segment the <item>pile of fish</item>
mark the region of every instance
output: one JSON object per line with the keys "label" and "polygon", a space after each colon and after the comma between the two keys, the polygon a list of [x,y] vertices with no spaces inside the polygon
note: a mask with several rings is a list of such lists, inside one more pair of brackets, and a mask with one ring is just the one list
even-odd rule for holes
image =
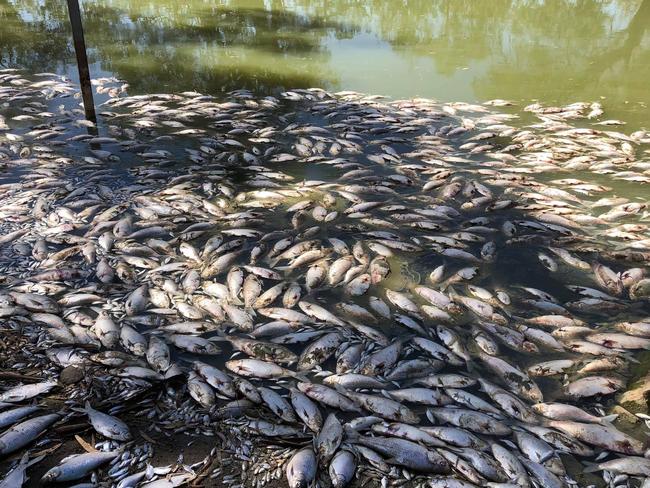
{"label": "pile of fish", "polygon": [[[632,430],[611,413],[617,393],[628,388],[629,368],[650,345],[647,201],[633,197],[650,175],[650,132],[625,133],[607,129],[624,122],[604,119],[600,104],[578,103],[563,107],[528,106],[518,113],[501,99],[478,105],[425,100],[391,101],[352,92],[329,93],[319,89],[287,91],[273,98],[236,90],[225,100],[192,92],[128,96],[118,80],[96,80],[98,92],[108,95],[99,110],[100,126],[84,120],[73,84],[47,72],[30,77],[7,69],[0,73],[2,180],[0,184],[1,369],[17,376],[3,376],[0,397],[0,457],[13,456],[1,488],[21,486],[51,447],[66,439],[66,426],[81,423],[98,441],[44,473],[42,483],[85,481],[79,486],[168,487],[213,479],[230,486],[262,486],[283,476],[291,488],[379,482],[384,486],[475,487],[649,486],[650,456],[643,414]],[[152,466],[152,435],[182,435],[212,438],[216,447],[197,465]],[[630,187],[617,196],[603,181]]]}

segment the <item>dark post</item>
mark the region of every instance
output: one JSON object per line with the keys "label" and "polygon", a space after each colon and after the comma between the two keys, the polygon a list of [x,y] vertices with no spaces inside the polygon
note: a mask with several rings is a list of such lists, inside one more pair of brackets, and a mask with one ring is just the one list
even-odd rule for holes
{"label": "dark post", "polygon": [[67,0],[68,8],[72,31],[75,51],[77,60],[81,90],[86,118],[96,123],[96,118],[87,57],[80,10],[78,0]]}

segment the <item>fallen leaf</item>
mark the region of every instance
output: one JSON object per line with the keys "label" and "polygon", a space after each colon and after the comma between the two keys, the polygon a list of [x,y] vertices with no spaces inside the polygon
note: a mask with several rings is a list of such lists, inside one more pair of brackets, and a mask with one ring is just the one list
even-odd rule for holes
{"label": "fallen leaf", "polygon": [[98,452],[98,450],[93,447],[93,446],[84,440],[78,435],[75,435],[75,437],[76,441],[80,444],[83,449],[90,453]]}

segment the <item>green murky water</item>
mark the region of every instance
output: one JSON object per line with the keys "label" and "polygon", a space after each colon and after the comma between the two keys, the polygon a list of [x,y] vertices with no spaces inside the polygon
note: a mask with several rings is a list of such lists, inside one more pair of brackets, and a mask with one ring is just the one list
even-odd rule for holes
{"label": "green murky water", "polygon": [[[169,0],[83,0],[82,8],[93,77],[114,75],[128,82],[130,93],[191,90],[214,94],[242,87],[272,93],[286,88],[318,86],[387,95],[396,98],[420,96],[444,100],[481,101],[498,97],[522,102],[538,99],[548,103],[603,99],[608,116],[628,120],[628,128],[647,127],[650,98],[650,0],[192,0],[181,2]],[[0,59],[4,66],[23,66],[34,71],[58,71],[77,77],[64,0],[1,0],[0,5]]]}

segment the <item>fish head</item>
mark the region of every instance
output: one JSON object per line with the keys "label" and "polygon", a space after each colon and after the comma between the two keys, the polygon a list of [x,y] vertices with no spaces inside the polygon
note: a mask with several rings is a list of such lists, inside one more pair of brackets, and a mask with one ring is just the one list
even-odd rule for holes
{"label": "fish head", "polygon": [[59,467],[55,467],[46,472],[45,475],[40,479],[44,483],[48,483],[53,482],[57,480],[61,474],[61,471]]}
{"label": "fish head", "polygon": [[427,450],[426,453],[427,458],[430,463],[435,466],[439,466],[442,462],[442,464],[447,464],[447,461],[439,454],[435,451],[431,450]]}

